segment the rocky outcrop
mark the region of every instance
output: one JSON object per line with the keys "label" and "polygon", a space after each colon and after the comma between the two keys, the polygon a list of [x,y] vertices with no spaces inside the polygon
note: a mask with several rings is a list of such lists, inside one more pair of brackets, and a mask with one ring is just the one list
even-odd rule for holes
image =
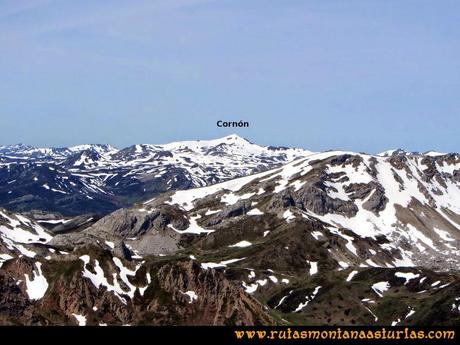
{"label": "rocky outcrop", "polygon": [[85,247],[90,246],[96,246],[102,248],[107,248],[107,245],[101,243],[100,238],[85,232],[81,232],[79,233],[59,234],[53,237],[48,244],[53,247],[63,250],[74,250]]}
{"label": "rocky outcrop", "polygon": [[372,193],[369,197],[363,204],[363,208],[372,212],[377,215],[378,215],[380,211],[384,210],[386,205],[389,200],[386,196],[385,194],[385,190],[379,185],[375,185]]}
{"label": "rocky outcrop", "polygon": [[[217,271],[212,269],[204,270],[194,261],[165,265],[159,269],[158,274],[159,282],[162,288],[171,294],[173,300],[180,301],[179,305],[173,307],[180,318],[179,324],[210,325],[253,325],[270,324],[276,322],[263,311],[263,306],[244,293],[243,289],[227,279],[222,271]],[[183,315],[181,304],[189,304],[193,314]]]}
{"label": "rocky outcrop", "polygon": [[352,218],[358,211],[357,206],[351,201],[345,201],[341,199],[330,197],[324,189],[326,188],[320,183],[315,183],[302,187],[296,194],[295,205],[303,210],[310,210],[318,214],[323,215],[329,213],[333,213],[342,214]]}
{"label": "rocky outcrop", "polygon": [[68,148],[36,148],[24,145],[0,146],[0,205],[15,211],[45,210],[51,212],[58,212],[67,216],[74,216],[91,213],[105,215],[122,207],[128,207],[137,202],[142,202],[169,191],[189,189],[216,183],[274,168],[295,159],[310,154],[307,150],[288,148],[279,148],[275,151],[252,143],[234,134],[223,138],[206,141],[190,141],[171,143],[164,145],[135,145],[119,150],[108,145],[84,145]]}
{"label": "rocky outcrop", "polygon": [[[423,322],[457,325],[460,321],[459,272],[459,240],[460,210],[458,206],[456,157],[393,154],[387,157],[331,152],[325,152],[261,174],[232,181],[212,187],[166,194],[151,201],[112,213],[89,227],[80,227],[68,233],[48,234],[35,223],[21,217],[5,213],[0,220],[0,275],[1,291],[0,324],[75,324],[85,316],[86,324],[211,325],[303,324],[340,325],[377,324],[419,324]],[[25,281],[25,275],[35,279],[40,266],[48,283],[45,294],[36,300],[29,296],[30,281]]]}
{"label": "rocky outcrop", "polygon": [[163,205],[161,208],[147,211],[142,209],[121,209],[116,211],[100,220],[87,230],[88,233],[102,237],[106,234],[111,236],[115,236],[123,238],[131,238],[143,235],[153,230],[165,230],[168,224],[179,230],[183,230],[187,228],[189,224],[188,220],[183,211],[178,208],[167,205]]}
{"label": "rocky outcrop", "polygon": [[[23,280],[25,270],[31,277],[32,264],[25,260],[10,263],[5,269],[0,270],[0,324],[45,325],[76,325],[80,322],[75,315],[83,319],[86,325],[110,324],[115,325],[138,325],[142,324],[159,325],[251,325],[276,323],[256,300],[245,293],[242,288],[226,278],[223,272],[210,269],[206,271],[193,261],[180,261],[170,262],[160,265],[144,265],[136,276],[130,279],[132,283],[146,287],[141,295],[138,290],[133,298],[125,302],[118,296],[102,287],[98,288],[89,279],[82,277],[82,261],[78,260],[42,263],[48,286],[43,297],[36,300],[30,300],[27,294],[27,287]],[[113,263],[101,261],[107,276],[111,276],[116,270]],[[151,274],[149,280],[139,278],[147,273]]]}
{"label": "rocky outcrop", "polygon": [[251,209],[251,201],[238,201],[236,204],[230,206],[224,207],[224,209],[215,215],[208,221],[206,223],[206,227],[212,227],[217,225],[227,219],[244,215]]}

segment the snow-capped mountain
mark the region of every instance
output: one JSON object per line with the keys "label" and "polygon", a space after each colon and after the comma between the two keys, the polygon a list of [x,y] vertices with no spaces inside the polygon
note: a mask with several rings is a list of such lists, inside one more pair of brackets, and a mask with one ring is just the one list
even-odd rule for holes
{"label": "snow-capped mountain", "polygon": [[432,157],[440,156],[444,156],[448,154],[444,152],[444,153],[431,150],[426,152],[422,154],[418,152],[411,152],[400,148],[398,149],[394,149],[385,151],[377,154],[377,156],[386,157],[402,155],[411,156],[418,156],[422,155],[427,156],[434,156]]}
{"label": "snow-capped mountain", "polygon": [[0,148],[0,206],[19,211],[37,209],[70,214],[95,213],[106,213],[165,191],[203,186],[266,170],[300,157],[308,155],[309,151],[288,148],[259,146],[235,135],[231,135],[220,139],[203,141],[186,141],[160,145],[136,145],[119,150],[109,145],[82,145],[66,148],[36,148],[20,144]]}
{"label": "snow-capped mountain", "polygon": [[22,144],[16,144],[18,145],[2,146],[0,148],[0,153],[2,156],[6,156],[11,159],[15,158],[26,159],[34,159],[57,160],[69,157],[76,153],[82,152],[87,150],[97,152],[103,154],[115,151],[117,150],[109,145],[81,145],[65,148],[39,148]]}
{"label": "snow-capped mountain", "polygon": [[[0,210],[0,279],[3,289],[0,295],[7,305],[0,313],[0,320],[25,324],[177,324],[232,324],[243,325],[266,324],[351,325],[460,325],[460,154],[446,154],[393,152],[388,155],[370,155],[352,152],[331,151],[308,154],[275,168],[203,187],[168,191],[129,208],[122,208],[96,221],[82,217],[35,221],[24,216]],[[148,160],[150,149],[138,145],[121,154]],[[186,144],[186,150],[201,151],[203,147]],[[167,150],[176,152],[182,148],[174,147]]]}
{"label": "snow-capped mountain", "polygon": [[[1,248],[3,266],[0,270],[0,279],[8,279],[4,290],[12,309],[21,309],[14,315],[34,315],[38,323],[71,324],[324,324],[346,325],[367,324],[393,325],[412,324],[439,324],[458,325],[460,321],[460,258],[460,156],[456,154],[442,155],[399,154],[386,157],[335,151],[307,155],[274,169],[208,186],[164,193],[128,209],[120,209],[87,226],[66,227],[64,231],[46,231],[31,220],[2,211]],[[31,232],[15,238],[10,237],[18,227]],[[15,322],[31,322],[27,316],[13,316]],[[47,310],[54,319],[44,317],[43,310]],[[72,223],[71,218],[59,222]]]}
{"label": "snow-capped mountain", "polygon": [[[205,224],[219,224],[223,214],[278,216],[288,222],[317,222],[324,225],[324,232],[315,235],[326,237],[333,235],[345,242],[335,259],[347,265],[354,264],[388,267],[425,265],[438,269],[457,268],[460,262],[460,154],[440,155],[400,155],[388,157],[374,156],[349,152],[332,151],[310,155],[276,169],[203,188],[176,192],[169,196],[147,202],[142,208],[148,209],[164,202],[188,213],[190,224],[194,217]],[[366,250],[359,248],[359,242],[374,241]],[[334,258],[334,250],[329,253]],[[365,256],[365,262],[360,261]]]}

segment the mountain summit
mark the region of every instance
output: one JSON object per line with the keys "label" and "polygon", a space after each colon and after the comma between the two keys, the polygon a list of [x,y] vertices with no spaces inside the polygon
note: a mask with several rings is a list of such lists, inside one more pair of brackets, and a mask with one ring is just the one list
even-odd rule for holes
{"label": "mountain summit", "polygon": [[270,169],[311,153],[300,149],[264,147],[252,143],[234,134],[219,139],[175,142],[162,145],[135,145],[122,149],[116,149],[109,145],[80,145],[67,148],[36,148],[24,145],[0,147],[0,205],[14,211],[27,211],[35,209],[73,215],[88,213],[98,213],[103,214],[145,199],[166,191],[204,186]]}
{"label": "mountain summit", "polygon": [[[128,208],[119,209],[95,222],[79,218],[51,220],[47,223],[61,223],[47,230],[25,216],[0,210],[0,279],[5,307],[0,314],[0,322],[20,324],[67,324],[162,325],[181,324],[244,325],[273,324],[292,325],[456,325],[460,324],[460,203],[460,155],[395,154],[385,157],[349,152],[332,151],[308,155],[269,170],[203,187],[169,191]],[[178,145],[174,150],[207,150],[210,146]]]}

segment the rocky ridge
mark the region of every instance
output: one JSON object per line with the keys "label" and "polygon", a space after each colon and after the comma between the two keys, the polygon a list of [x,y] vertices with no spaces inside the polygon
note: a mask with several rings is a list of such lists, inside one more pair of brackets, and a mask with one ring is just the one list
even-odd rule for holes
{"label": "rocky ridge", "polygon": [[[24,310],[22,304],[43,303],[58,285],[69,294],[83,284],[92,297],[78,298],[87,302],[79,307],[52,306],[54,320],[48,315],[36,322],[53,324],[76,323],[84,317],[87,324],[105,323],[114,324],[191,324],[198,314],[205,324],[379,324],[383,325],[424,324],[458,325],[460,321],[459,239],[460,221],[460,156],[456,154],[438,155],[400,154],[377,156],[349,152],[331,151],[308,156],[271,170],[206,187],[166,193],[127,209],[118,210],[86,227],[60,234],[49,233],[30,220],[3,211],[4,224],[1,249],[3,264],[0,274],[7,283],[2,295],[10,310]],[[41,298],[32,303],[25,274],[38,280],[43,275],[48,285]],[[3,318],[5,323],[29,323],[34,318],[18,313]],[[31,239],[11,239],[11,227],[29,229]],[[30,307],[28,315],[36,316],[37,310],[50,310],[41,304],[40,308]]]}
{"label": "rocky ridge", "polygon": [[120,150],[108,145],[83,145],[67,148],[36,148],[24,145],[0,147],[0,207],[19,212],[37,210],[58,213],[68,216],[80,215],[89,213],[103,215],[167,191],[200,187],[270,169],[311,153],[305,150],[279,147],[265,147],[254,144],[236,135],[231,135],[213,140],[176,142],[162,145],[134,145]]}

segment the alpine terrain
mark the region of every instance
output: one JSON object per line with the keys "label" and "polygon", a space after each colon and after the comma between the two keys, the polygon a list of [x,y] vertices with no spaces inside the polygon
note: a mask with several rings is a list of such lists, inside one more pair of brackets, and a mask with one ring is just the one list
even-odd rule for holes
{"label": "alpine terrain", "polygon": [[[337,151],[317,153],[283,148],[261,148],[234,135],[214,141],[177,143],[159,146],[141,145],[118,151],[109,147],[43,150],[16,148],[2,149],[1,191],[12,190],[11,200],[2,191],[0,218],[0,323],[30,325],[278,325],[460,325],[460,155],[430,152],[423,154],[395,150],[376,155]],[[82,214],[115,210],[100,218]],[[20,213],[42,208],[42,219],[37,212]],[[50,215],[50,211],[63,213],[67,216]],[[132,205],[113,210],[124,203]]]}
{"label": "alpine terrain", "polygon": [[88,213],[105,214],[166,191],[204,186],[266,170],[288,162],[295,158],[309,155],[309,151],[279,147],[260,147],[234,134],[220,139],[204,141],[186,141],[160,145],[136,145],[119,150],[109,145],[83,145],[66,148],[36,148],[21,144],[17,145],[0,147],[0,206],[19,212],[37,210],[60,213],[66,215],[79,215]]}

